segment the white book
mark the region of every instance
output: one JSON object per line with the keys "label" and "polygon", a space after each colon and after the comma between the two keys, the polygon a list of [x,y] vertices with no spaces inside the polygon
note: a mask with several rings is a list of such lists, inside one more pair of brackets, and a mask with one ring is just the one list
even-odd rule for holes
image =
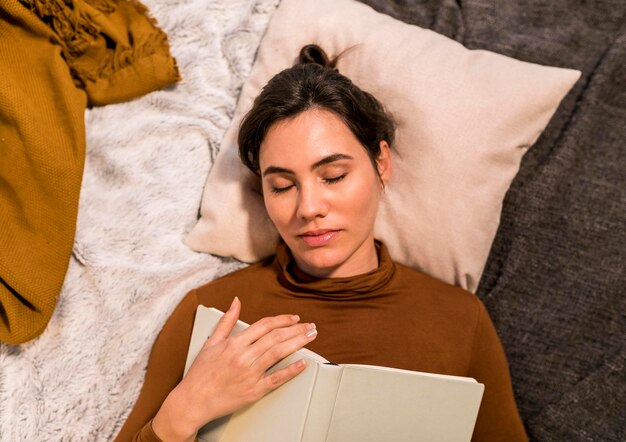
{"label": "white book", "polygon": [[[307,361],[307,368],[292,380],[267,395],[257,402],[206,425],[198,434],[199,441],[209,442],[336,442],[357,441],[361,442],[400,441],[470,441],[484,389],[484,385],[471,378],[427,373],[376,366],[351,364],[333,365],[319,355],[303,348],[276,364],[270,371],[282,368],[302,358]],[[211,335],[223,313],[217,309],[198,306],[185,368],[185,375],[206,340]],[[231,333],[237,333],[249,326],[239,320]]]}

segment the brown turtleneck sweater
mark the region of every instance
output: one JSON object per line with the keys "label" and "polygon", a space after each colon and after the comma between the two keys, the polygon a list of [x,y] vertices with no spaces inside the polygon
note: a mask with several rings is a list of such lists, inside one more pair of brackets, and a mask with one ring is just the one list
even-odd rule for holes
{"label": "brown turtleneck sweater", "polygon": [[152,350],[142,391],[128,419],[117,437],[117,441],[160,441],[151,429],[151,421],[168,394],[181,381],[196,308],[200,304],[226,311],[235,295],[242,301],[241,319],[250,324],[263,317],[287,313],[299,314],[302,322],[315,322],[320,333],[307,347],[332,362],[378,365],[427,372],[473,377],[486,386],[472,441],[523,441],[527,439],[514,399],[505,355],[493,325],[483,305],[475,295],[392,261],[384,245],[378,244],[379,268],[362,275],[344,278],[319,279],[306,275],[296,267],[287,246],[280,244],[275,257],[228,275],[190,292],[181,302],[166,323]]}

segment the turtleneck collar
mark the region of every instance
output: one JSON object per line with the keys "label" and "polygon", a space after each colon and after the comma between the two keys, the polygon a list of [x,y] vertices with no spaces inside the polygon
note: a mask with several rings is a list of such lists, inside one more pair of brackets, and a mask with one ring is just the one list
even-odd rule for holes
{"label": "turtleneck collar", "polygon": [[280,284],[294,293],[294,296],[351,299],[362,299],[377,296],[377,291],[389,282],[395,272],[395,266],[384,244],[377,240],[375,243],[379,261],[378,267],[366,273],[350,277],[328,278],[319,278],[307,274],[298,268],[291,252],[285,243],[281,241],[277,247],[274,262],[278,275]]}

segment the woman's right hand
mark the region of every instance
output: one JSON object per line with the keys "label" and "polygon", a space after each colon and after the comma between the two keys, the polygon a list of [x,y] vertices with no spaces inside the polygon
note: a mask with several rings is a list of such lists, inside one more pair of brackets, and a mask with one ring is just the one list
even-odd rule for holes
{"label": "woman's right hand", "polygon": [[241,304],[236,297],[231,306],[219,322],[213,334],[206,342],[183,379],[167,397],[152,422],[153,431],[163,440],[193,440],[198,430],[207,423],[219,417],[229,414],[242,407],[258,400],[271,391],[285,383],[304,370],[306,363],[302,359],[270,374],[265,372],[280,360],[303,347],[314,339],[317,333],[314,324],[298,324],[299,317],[295,315],[282,315],[264,318],[256,322],[245,330],[231,337],[228,337],[239,317]]}

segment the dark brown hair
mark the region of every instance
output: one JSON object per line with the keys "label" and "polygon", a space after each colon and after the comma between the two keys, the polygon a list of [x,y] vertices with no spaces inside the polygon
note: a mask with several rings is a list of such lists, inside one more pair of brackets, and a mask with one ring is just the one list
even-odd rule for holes
{"label": "dark brown hair", "polygon": [[268,82],[254,101],[252,109],[247,113],[241,123],[238,138],[240,159],[255,174],[260,175],[259,155],[261,144],[271,126],[282,120],[294,117],[307,110],[317,108],[333,112],[344,122],[366,150],[377,173],[376,161],[380,154],[380,142],[384,140],[392,147],[394,139],[395,124],[391,116],[374,96],[362,90],[335,68],[337,58],[330,60],[322,48],[311,43],[301,49],[297,64],[278,73]]}

